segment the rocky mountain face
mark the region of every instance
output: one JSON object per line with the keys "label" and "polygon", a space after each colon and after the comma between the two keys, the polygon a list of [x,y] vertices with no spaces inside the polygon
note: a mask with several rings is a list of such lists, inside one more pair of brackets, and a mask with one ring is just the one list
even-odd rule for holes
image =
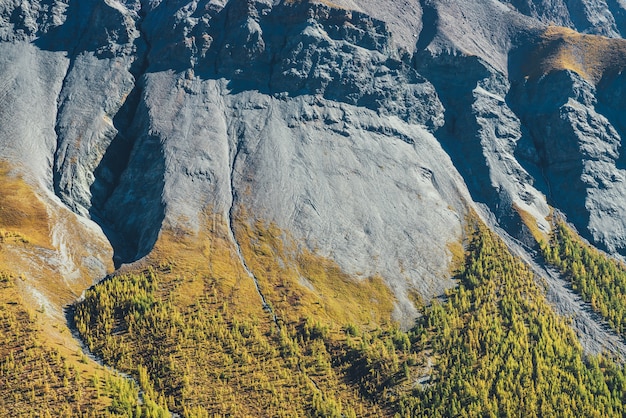
{"label": "rocky mountain face", "polygon": [[[416,293],[427,301],[455,284],[449,275],[455,246],[462,242],[467,214],[476,211],[502,234],[533,247],[532,234],[548,234],[553,208],[565,216],[589,242],[617,257],[626,256],[626,174],[620,140],[626,132],[622,71],[626,65],[626,5],[618,1],[487,1],[429,0],[383,3],[371,1],[307,2],[173,0],[0,0],[0,155],[11,168],[9,176],[22,176],[45,204],[55,238],[48,244],[59,284],[71,273],[85,282],[95,281],[122,264],[134,262],[149,254],[164,236],[191,237],[208,234],[207,217],[222,223],[244,267],[247,261],[238,250],[241,224],[257,220],[274,224],[303,248],[335,261],[341,269],[357,278],[381,276],[396,296],[395,318],[407,326],[417,314],[410,297]],[[34,266],[24,281],[32,290],[38,288]],[[32,255],[22,254],[24,266],[38,263]]]}

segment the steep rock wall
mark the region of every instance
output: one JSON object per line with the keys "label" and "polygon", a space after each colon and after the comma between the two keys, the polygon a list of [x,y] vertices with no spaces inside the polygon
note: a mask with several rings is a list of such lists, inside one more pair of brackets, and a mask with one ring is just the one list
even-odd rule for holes
{"label": "steep rock wall", "polygon": [[[0,1],[0,101],[0,147],[3,157],[17,164],[29,182],[82,217],[96,222],[110,241],[116,264],[133,261],[151,252],[163,227],[184,234],[202,234],[202,216],[209,210],[228,220],[237,212],[275,223],[306,247],[334,260],[347,272],[359,277],[381,274],[398,297],[397,316],[408,323],[416,314],[408,296],[414,291],[429,299],[449,287],[450,244],[461,241],[465,214],[479,202],[508,233],[532,245],[525,214],[533,217],[541,234],[548,231],[549,204],[562,211],[583,235],[607,251],[624,254],[626,238],[621,140],[625,124],[621,114],[622,56],[616,53],[598,67],[571,61],[571,57],[601,57],[615,46],[598,37],[580,39],[546,26],[548,20],[588,32],[619,36],[622,8],[618,2],[525,2],[428,0],[390,4],[382,13],[370,2],[330,4],[305,2],[229,1]],[[537,59],[539,70],[529,73],[524,65]],[[552,57],[550,48],[566,53]]]}

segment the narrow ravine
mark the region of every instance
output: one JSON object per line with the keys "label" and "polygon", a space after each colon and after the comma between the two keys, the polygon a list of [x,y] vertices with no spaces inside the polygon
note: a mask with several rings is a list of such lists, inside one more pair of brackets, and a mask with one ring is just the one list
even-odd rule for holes
{"label": "narrow ravine", "polygon": [[276,316],[271,305],[267,301],[259,285],[259,281],[254,274],[249,268],[246,263],[242,253],[241,248],[235,236],[233,228],[232,207],[229,213],[229,226],[228,230],[229,236],[234,245],[237,256],[242,266],[246,273],[252,280],[254,284],[256,290],[261,300],[264,311],[265,309],[271,316],[273,321],[280,330],[280,326]]}

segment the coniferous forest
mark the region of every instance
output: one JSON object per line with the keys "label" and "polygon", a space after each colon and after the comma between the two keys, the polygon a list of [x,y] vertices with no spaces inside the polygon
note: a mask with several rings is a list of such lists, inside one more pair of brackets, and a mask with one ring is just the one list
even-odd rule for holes
{"label": "coniferous forest", "polygon": [[[189,260],[196,250],[175,241],[166,243],[172,256],[108,278],[86,291],[83,298],[68,310],[68,317],[88,351],[68,354],[44,341],[39,320],[45,309],[30,311],[18,294],[21,278],[4,272],[0,278],[2,301],[0,312],[0,378],[0,411],[7,416],[104,416],[163,417],[174,412],[185,417],[230,416],[394,417],[447,416],[623,416],[625,412],[626,380],[624,365],[607,356],[586,356],[567,320],[554,314],[532,272],[508,251],[503,242],[477,219],[469,219],[463,250],[458,252],[454,276],[458,284],[441,297],[425,303],[416,297],[414,302],[422,313],[411,329],[404,331],[388,319],[393,297],[377,277],[358,282],[329,261],[307,252],[296,253],[288,237],[272,224],[239,221],[238,237],[267,305],[263,307],[250,280],[217,233],[202,252],[210,262],[204,270]],[[542,244],[542,254],[615,329],[623,333],[621,326],[623,266],[585,245],[563,223],[556,226],[549,244]],[[95,365],[90,354],[110,368]]]}
{"label": "coniferous forest", "polygon": [[614,330],[626,337],[626,267],[621,263],[604,255],[584,242],[577,236],[571,232],[566,224],[561,222],[556,225],[549,245],[542,245],[542,252],[548,262],[558,268],[571,282],[572,287],[583,299],[591,304],[592,309],[600,314]]}
{"label": "coniferous forest", "polygon": [[208,277],[201,278],[206,290],[194,300],[177,304],[178,290],[190,279],[177,275],[174,266],[164,266],[108,279],[87,292],[85,299],[76,306],[74,316],[78,330],[92,352],[112,366],[135,377],[144,393],[164,410],[175,411],[185,416],[400,416],[623,416],[626,384],[625,367],[604,356],[586,356],[566,320],[555,315],[527,267],[509,253],[503,242],[478,222],[472,220],[464,259],[455,275],[459,283],[442,298],[422,307],[422,315],[411,330],[405,333],[392,324],[379,324],[375,327],[352,323],[338,324],[306,317],[272,320],[270,316],[252,318],[228,306],[215,281]]}

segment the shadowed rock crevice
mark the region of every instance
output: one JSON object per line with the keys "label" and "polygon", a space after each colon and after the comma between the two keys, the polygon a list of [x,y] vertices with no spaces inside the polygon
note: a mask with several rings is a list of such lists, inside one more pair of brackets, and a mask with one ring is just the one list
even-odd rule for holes
{"label": "shadowed rock crevice", "polygon": [[[115,221],[116,216],[110,213],[107,205],[111,197],[119,186],[123,174],[128,166],[135,143],[137,132],[133,130],[132,125],[142,93],[142,90],[138,83],[134,88],[124,104],[113,120],[118,132],[109,145],[93,174],[93,182],[90,188],[91,198],[89,213],[90,217],[102,227],[114,250],[114,260],[117,268],[120,263],[133,261],[149,252],[156,240],[152,240],[147,251],[139,251],[140,242],[136,232],[132,233],[127,230],[120,230]],[[125,211],[129,216],[134,211],[140,212],[146,209],[139,207],[127,207]],[[159,228],[160,222],[150,227]]]}
{"label": "shadowed rock crevice", "polygon": [[[546,195],[549,204],[561,210],[574,225],[582,236],[605,250],[615,245],[593,234],[593,217],[602,212],[603,198],[597,194],[604,187],[612,187],[611,185],[601,186],[604,181],[606,167],[616,165],[618,155],[616,149],[617,134],[607,119],[597,111],[593,87],[571,72],[562,70],[552,72],[540,78],[514,82],[507,99],[526,128],[536,154],[534,160],[522,159],[527,164],[535,165],[541,173],[544,180],[536,185]],[[592,139],[596,143],[593,148],[589,143]]]}
{"label": "shadowed rock crevice", "polygon": [[[162,196],[165,185],[164,175],[165,171],[165,161],[159,137],[146,134],[138,138],[129,159],[128,167],[120,174],[117,186],[113,188],[109,197],[94,214],[103,226],[115,250],[114,261],[116,265],[136,260],[146,255],[151,251],[155,244],[165,215],[165,205],[162,200]],[[120,158],[125,158],[123,144],[111,150],[105,163],[116,159],[115,152],[122,151]],[[110,174],[115,174],[114,170],[118,169],[113,164],[100,166],[101,173],[106,171]]]}
{"label": "shadowed rock crevice", "polygon": [[[40,49],[65,53],[68,59],[68,66],[59,96],[55,129],[57,141],[52,170],[54,193],[74,212],[91,218],[101,226],[114,249],[114,264],[133,261],[147,254],[153,247],[164,216],[164,211],[160,197],[162,193],[164,164],[161,149],[148,146],[146,157],[151,159],[155,169],[141,175],[148,195],[139,197],[135,203],[129,198],[119,198],[130,188],[145,187],[141,185],[128,186],[125,182],[134,182],[137,174],[124,175],[137,141],[148,128],[135,120],[143,99],[143,76],[147,69],[150,50],[148,38],[142,31],[142,21],[145,17],[144,9],[137,4],[130,4],[131,10],[120,3],[72,1],[69,5],[62,23],[47,30],[34,42]],[[115,193],[118,187],[122,187],[122,192]]]}
{"label": "shadowed rock crevice", "polygon": [[[498,204],[498,195],[491,184],[489,168],[485,161],[485,157],[479,134],[480,127],[472,110],[472,106],[475,100],[473,92],[480,81],[490,77],[489,73],[483,64],[475,57],[468,57],[444,55],[433,57],[425,51],[414,56],[415,66],[418,72],[422,74],[434,85],[445,110],[445,124],[435,135],[462,175],[474,200],[479,202],[483,202],[495,212]],[[463,73],[459,73],[458,68],[464,68]]]}
{"label": "shadowed rock crevice", "polygon": [[619,0],[605,0],[612,14],[615,21],[615,24],[622,38],[626,35],[626,10],[625,6],[623,2]]}
{"label": "shadowed rock crevice", "polygon": [[[163,180],[163,171],[154,171],[155,180],[145,179],[148,183],[155,183],[160,186],[150,185],[146,190],[154,190],[153,196],[147,196],[153,207],[149,208],[140,205],[136,206],[127,201],[126,214],[132,217],[134,212],[153,214],[144,220],[146,224],[137,228],[115,214],[119,210],[116,202],[109,202],[119,186],[129,162],[142,128],[136,120],[138,116],[138,109],[147,110],[142,106],[143,94],[143,77],[147,70],[151,46],[148,38],[142,28],[146,13],[142,4],[136,26],[141,35],[134,41],[138,56],[131,64],[129,70],[136,82],[121,107],[113,119],[117,134],[110,143],[93,173],[93,182],[90,188],[91,196],[91,204],[89,212],[92,219],[99,223],[114,248],[114,261],[117,268],[122,263],[134,261],[150,253],[159,234],[145,232],[159,230],[164,217],[163,205],[158,198],[162,193],[164,185]],[[153,150],[154,168],[164,168],[164,163],[158,163],[162,156],[162,151]],[[120,224],[127,224],[127,228],[120,228]],[[125,180],[134,178],[132,174]]]}
{"label": "shadowed rock crevice", "polygon": [[439,17],[436,8],[427,0],[419,0],[423,11],[422,21],[423,19],[423,26],[418,38],[416,46],[416,51],[421,51],[426,49],[434,39],[437,34],[437,28]]}
{"label": "shadowed rock crevice", "polygon": [[619,155],[615,162],[617,170],[626,170],[626,150],[624,140],[626,137],[626,116],[623,111],[626,106],[626,74],[622,72],[606,74],[597,86],[597,92],[596,96],[598,100],[596,107],[599,112],[607,118],[621,139],[619,150]]}

